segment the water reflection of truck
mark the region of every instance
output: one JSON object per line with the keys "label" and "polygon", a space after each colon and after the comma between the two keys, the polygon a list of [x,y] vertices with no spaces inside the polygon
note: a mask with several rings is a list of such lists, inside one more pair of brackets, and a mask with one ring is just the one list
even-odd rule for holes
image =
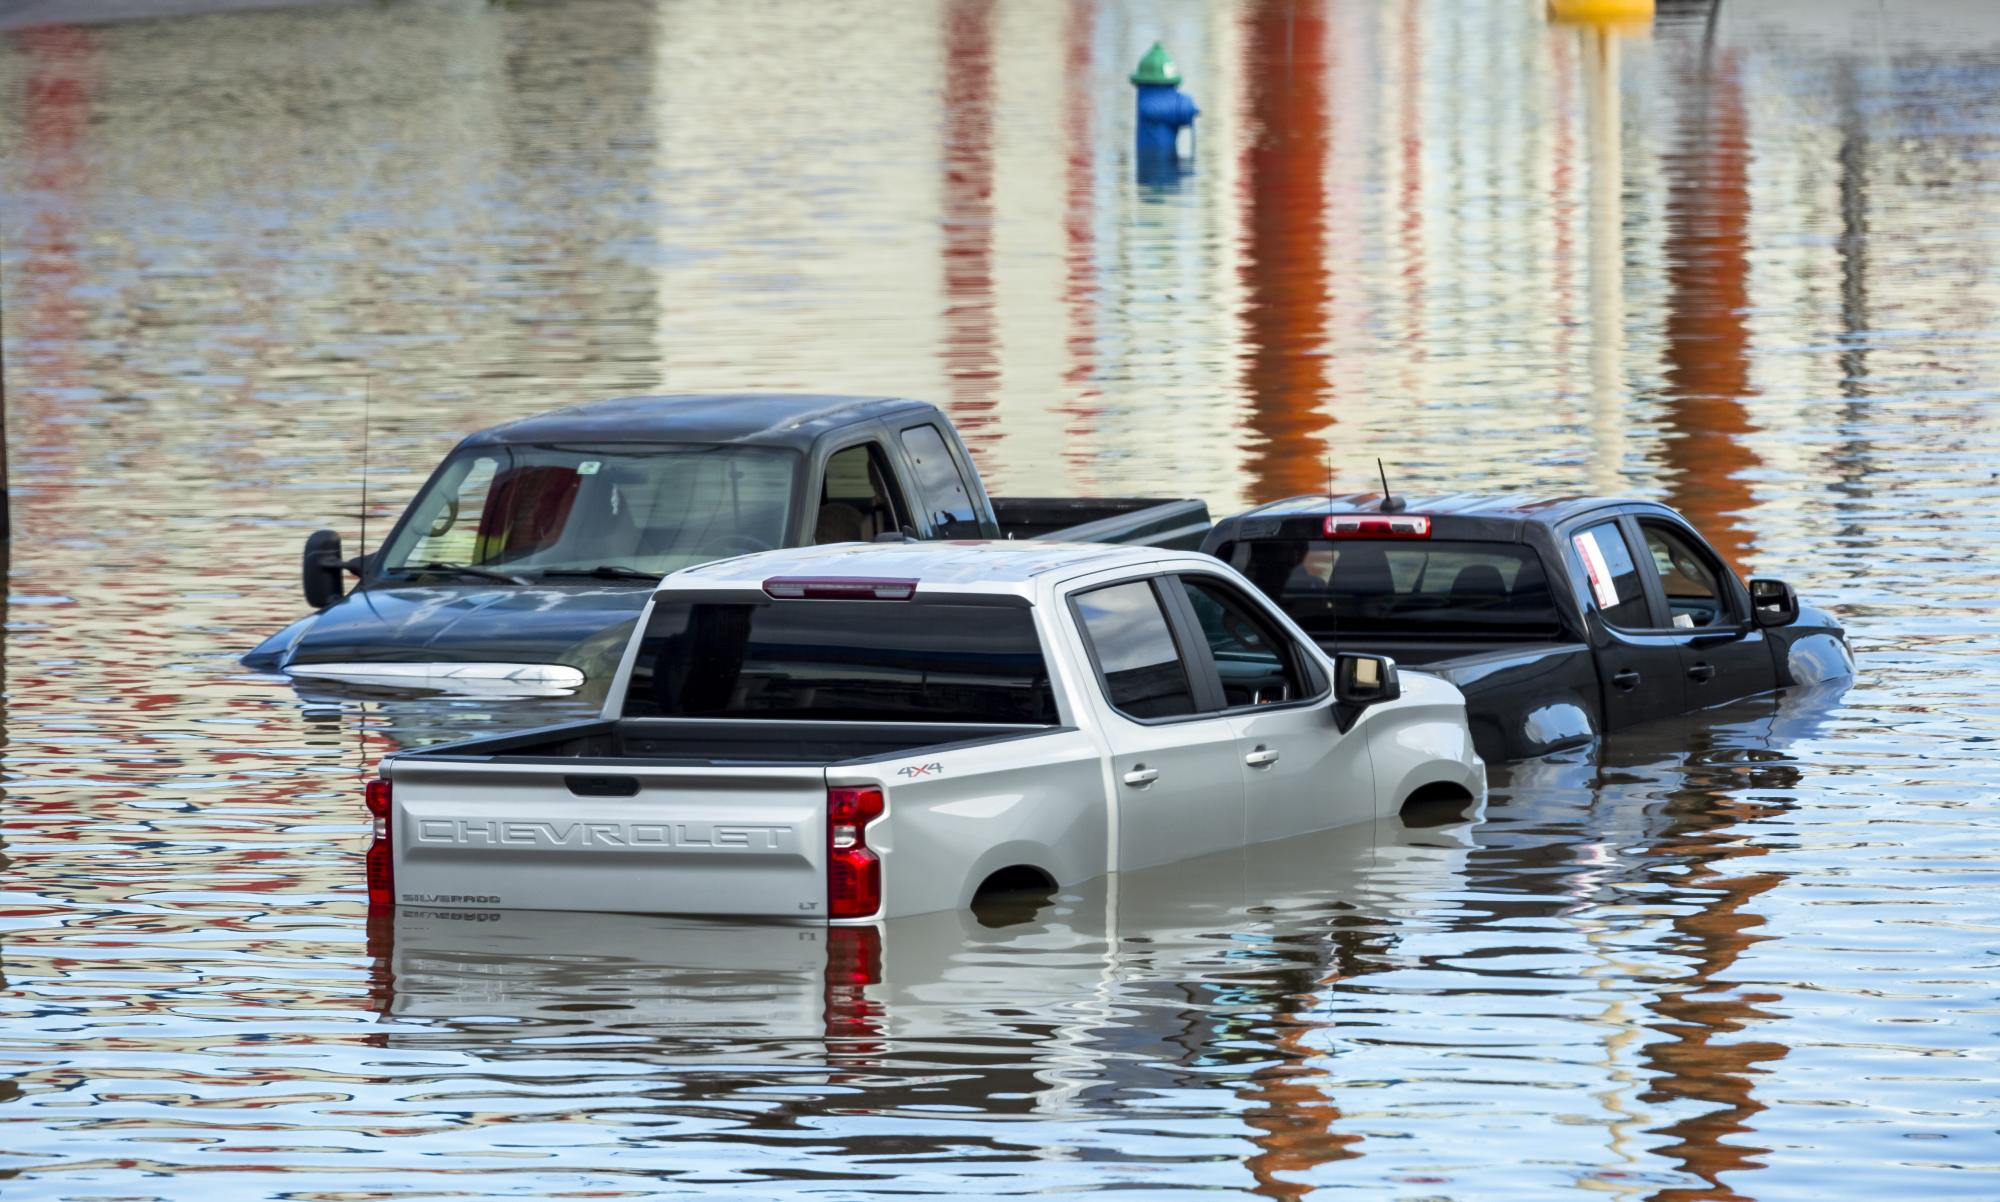
{"label": "water reflection of truck", "polygon": [[[452,1044],[488,1040],[492,1058],[544,1057],[555,1040],[575,1059],[744,1066],[746,1046],[773,1048],[787,1062],[867,1056],[866,1039],[951,1040],[960,1046],[1014,1043],[1032,1058],[1005,1088],[987,1071],[962,1078],[965,1096],[925,1089],[932,1104],[975,1102],[1018,1091],[1022,1110],[1043,1109],[1066,1093],[1177,1059],[1171,1045],[1205,1040],[1200,1005],[1133,1006],[1130,1000],[1154,984],[1247,1009],[1267,989],[1273,1010],[1308,1010],[1320,981],[1385,968],[1398,921],[1418,921],[1461,881],[1476,810],[1467,804],[1447,814],[1427,809],[1421,825],[1392,818],[1089,882],[1049,895],[1023,895],[991,909],[942,911],[858,928],[739,922],[625,914],[400,907],[386,914],[373,953],[386,961],[385,1016],[445,1023]],[[440,1036],[413,1027],[396,1038],[412,1049]],[[1053,1036],[1024,1036],[1023,1019],[1056,1025]],[[1168,1054],[1133,1065],[1136,1052],[1160,1044]],[[1229,930],[1264,936],[1237,940],[1217,937]],[[1296,929],[1310,938],[1269,938]],[[587,1038],[615,1030],[617,1042]]]}
{"label": "water reflection of truck", "polygon": [[1638,500],[1461,495],[1405,502],[1386,511],[1375,494],[1294,497],[1219,521],[1202,548],[1234,565],[1328,651],[1376,651],[1442,676],[1463,689],[1479,752],[1492,761],[1526,757],[1586,743],[1601,733],[1778,689],[1846,678],[1854,667],[1841,626],[1826,612],[1803,606],[1783,581],[1758,579],[1745,585],[1683,517],[1662,504]]}
{"label": "water reflection of truck", "polygon": [[[607,679],[654,584],[669,572],[705,561],[783,547],[881,539],[1041,538],[1195,548],[1209,525],[1204,502],[1140,498],[989,498],[969,454],[943,412],[915,400],[791,395],[712,395],[632,398],[576,405],[468,435],[439,465],[375,554],[343,560],[338,533],[318,531],[305,544],[302,584],[313,612],[267,639],[243,658],[245,665],[305,678],[375,686],[559,694]],[[360,578],[354,592],[342,594],[347,575]]]}
{"label": "water reflection of truck", "polygon": [[1032,879],[1053,887],[1394,815],[1412,801],[1484,794],[1456,689],[1368,654],[1327,658],[1228,567],[1197,553],[1068,544],[951,542],[804,548],[707,563],[665,578],[632,637],[601,719],[391,755],[368,792],[379,840],[368,856],[371,898],[386,904],[707,914],[860,922],[967,906],[980,892]]}

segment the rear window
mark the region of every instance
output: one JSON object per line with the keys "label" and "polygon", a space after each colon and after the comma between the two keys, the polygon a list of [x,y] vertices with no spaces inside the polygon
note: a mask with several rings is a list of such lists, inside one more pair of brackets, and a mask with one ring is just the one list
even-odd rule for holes
{"label": "rear window", "polygon": [[1241,541],[1229,549],[1227,560],[1277,603],[1307,632],[1319,636],[1358,634],[1545,636],[1559,632],[1561,624],[1539,557],[1529,548],[1510,544],[1421,540],[1272,540]]}
{"label": "rear window", "polygon": [[636,660],[623,708],[626,716],[1053,725],[1058,722],[1049,675],[1030,609],[1025,608],[873,601],[816,601],[656,604]]}

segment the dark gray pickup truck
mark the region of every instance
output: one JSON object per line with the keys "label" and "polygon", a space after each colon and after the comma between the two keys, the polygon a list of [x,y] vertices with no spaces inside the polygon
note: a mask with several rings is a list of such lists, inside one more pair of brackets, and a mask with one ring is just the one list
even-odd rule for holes
{"label": "dark gray pickup truck", "polygon": [[1394,501],[1385,512],[1380,494],[1289,498],[1219,521],[1202,546],[1241,571],[1329,652],[1370,651],[1444,677],[1464,691],[1476,747],[1489,761],[1532,756],[1587,742],[1603,732],[1776,689],[1850,676],[1854,662],[1839,624],[1823,611],[1802,607],[1788,584],[1762,578],[1745,585],[1681,515],[1658,503],[1628,499],[1461,495]]}
{"label": "dark gray pickup truck", "polygon": [[[721,394],[611,399],[559,409],[469,435],[445,458],[374,553],[344,560],[337,532],[319,530],[308,539],[302,563],[305,597],[315,611],[271,636],[242,659],[248,667],[352,685],[559,696],[609,678],[641,609],[662,576],[698,563],[783,547],[882,540],[1041,538],[1195,549],[1209,528],[1208,510],[1201,500],[1036,498],[990,499],[948,416],[921,400],[814,395]],[[343,593],[347,575],[360,578],[353,592]]]}

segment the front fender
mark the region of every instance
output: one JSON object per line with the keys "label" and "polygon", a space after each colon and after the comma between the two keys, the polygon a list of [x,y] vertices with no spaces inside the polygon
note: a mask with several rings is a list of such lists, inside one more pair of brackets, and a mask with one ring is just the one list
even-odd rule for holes
{"label": "front fender", "polygon": [[320,614],[316,612],[303,616],[265,639],[238,660],[244,667],[259,671],[277,671],[282,668],[287,657]]}
{"label": "front fender", "polygon": [[1467,723],[1464,695],[1450,682],[1425,673],[1405,669],[1400,675],[1404,693],[1397,701],[1369,707],[1356,728],[1366,733],[1375,776],[1377,817],[1397,815],[1413,794],[1427,786],[1444,785],[1460,789],[1475,800],[1485,797],[1486,769],[1475,748]]}
{"label": "front fender", "polygon": [[1838,621],[1824,611],[1802,604],[1797,620],[1786,626],[1773,628],[1768,632],[1782,646],[1779,686],[1813,685],[1853,677],[1854,659]]}

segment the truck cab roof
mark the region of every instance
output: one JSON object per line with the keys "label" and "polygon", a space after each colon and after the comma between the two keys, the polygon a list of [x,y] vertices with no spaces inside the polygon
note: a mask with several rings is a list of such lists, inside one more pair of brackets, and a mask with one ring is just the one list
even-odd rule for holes
{"label": "truck cab roof", "polygon": [[[1397,513],[1433,518],[1438,537],[1482,541],[1516,541],[1528,526],[1553,528],[1585,514],[1614,507],[1644,505],[1672,514],[1669,508],[1645,499],[1569,495],[1551,496],[1523,493],[1458,493],[1429,496],[1397,495],[1405,504]],[[1280,499],[1217,522],[1203,546],[1208,551],[1234,539],[1278,536],[1286,520],[1350,514],[1381,515],[1382,494],[1376,491],[1334,495],[1310,494]]]}
{"label": "truck cab roof", "polygon": [[772,578],[806,578],[914,581],[918,585],[947,585],[960,592],[1026,593],[1034,581],[1051,573],[1079,574],[1128,566],[1150,566],[1195,558],[1191,553],[1167,551],[1156,547],[1047,542],[1038,540],[955,540],[873,544],[853,543],[783,549],[703,564],[667,576],[659,585],[662,593],[687,588],[760,588]]}
{"label": "truck cab roof", "polygon": [[623,397],[582,403],[516,420],[469,435],[462,445],[630,442],[722,444],[742,442],[804,450],[830,431],[899,414],[938,414],[935,405],[911,399],[811,394],[709,393]]}

